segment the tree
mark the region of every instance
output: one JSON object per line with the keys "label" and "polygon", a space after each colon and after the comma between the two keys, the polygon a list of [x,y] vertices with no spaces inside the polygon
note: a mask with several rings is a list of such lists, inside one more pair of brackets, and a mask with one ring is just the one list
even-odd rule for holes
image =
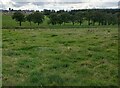
{"label": "tree", "polygon": [[108,17],[108,13],[106,12],[101,11],[97,10],[93,10],[91,13],[91,20],[93,25],[95,25],[95,24],[97,21],[99,25],[107,25],[107,19],[110,19]]}
{"label": "tree", "polygon": [[118,25],[120,28],[120,12],[117,13],[117,19]]}
{"label": "tree", "polygon": [[33,14],[28,14],[30,15],[26,16],[26,20],[31,23],[30,24],[30,26],[33,19]]}
{"label": "tree", "polygon": [[92,11],[91,16],[91,20],[93,25],[95,25],[96,22],[102,23],[100,22],[104,20],[102,19],[101,21],[102,16],[103,18],[102,14],[103,16],[102,12],[98,11]]}
{"label": "tree", "polygon": [[43,22],[44,18],[44,15],[38,11],[37,11],[32,14],[32,18],[33,22],[38,24],[38,25]]}
{"label": "tree", "polygon": [[50,20],[49,23],[49,24],[56,25],[57,24],[58,16],[57,18],[57,13],[52,13],[48,16]]}
{"label": "tree", "polygon": [[12,19],[14,19],[19,22],[20,27],[22,23],[23,22],[25,21],[25,16],[21,11],[17,11],[12,15]]}
{"label": "tree", "polygon": [[113,15],[111,19],[112,21],[112,25],[118,24],[118,14],[117,13],[115,14],[111,14]]}
{"label": "tree", "polygon": [[[99,25],[103,25],[104,18],[103,17],[103,12],[101,11],[97,11],[96,15],[97,19],[96,17],[98,24]],[[104,13],[104,15],[105,15],[105,14]]]}
{"label": "tree", "polygon": [[103,16],[102,14],[100,18],[102,19],[101,23],[102,21],[102,25],[107,25],[107,19],[109,19],[107,15],[109,13],[105,12],[102,12]]}
{"label": "tree", "polygon": [[47,16],[50,15],[51,11],[51,10],[44,9],[43,13],[45,13],[43,14]]}
{"label": "tree", "polygon": [[78,21],[80,25],[83,23],[84,15],[84,13],[82,12],[77,12],[75,15],[77,23]]}
{"label": "tree", "polygon": [[57,14],[57,23],[61,25],[63,22],[61,14]]}
{"label": "tree", "polygon": [[70,20],[72,23],[74,25],[76,21],[77,20],[75,15],[71,14],[70,16]]}
{"label": "tree", "polygon": [[61,20],[62,20],[64,24],[70,21],[70,14],[67,12],[62,12],[61,15]]}
{"label": "tree", "polygon": [[85,14],[85,18],[88,22],[88,25],[92,24],[91,23],[91,17],[92,11],[86,11]]}

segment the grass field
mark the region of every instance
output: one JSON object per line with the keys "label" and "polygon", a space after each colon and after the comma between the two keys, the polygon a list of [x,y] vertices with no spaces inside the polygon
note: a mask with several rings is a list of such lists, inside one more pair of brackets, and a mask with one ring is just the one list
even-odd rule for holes
{"label": "grass field", "polygon": [[118,32],[117,28],[71,28],[69,29],[30,29],[32,30],[26,29],[20,29],[22,30],[14,29],[4,29],[2,30],[3,52],[3,86],[45,86],[43,85],[50,86],[118,86]]}

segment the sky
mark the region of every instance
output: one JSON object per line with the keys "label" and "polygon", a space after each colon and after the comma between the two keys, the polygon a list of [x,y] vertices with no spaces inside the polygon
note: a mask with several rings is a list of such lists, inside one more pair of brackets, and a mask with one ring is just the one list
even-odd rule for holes
{"label": "sky", "polygon": [[81,9],[88,9],[99,8],[103,9],[110,8],[118,8],[118,4],[119,0],[0,0],[0,9],[3,9],[8,10],[10,8],[17,10],[40,10],[40,11],[44,9],[57,10],[66,10]]}

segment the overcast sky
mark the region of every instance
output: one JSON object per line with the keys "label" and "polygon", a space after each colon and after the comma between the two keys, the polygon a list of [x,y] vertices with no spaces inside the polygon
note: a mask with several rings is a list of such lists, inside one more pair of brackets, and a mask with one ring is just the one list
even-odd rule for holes
{"label": "overcast sky", "polygon": [[66,10],[79,9],[85,9],[100,8],[118,8],[118,4],[119,0],[0,0],[0,9],[5,9],[9,10],[7,9],[12,8],[17,10],[21,9],[22,10],[38,10],[49,9],[60,10],[64,10],[62,9]]}

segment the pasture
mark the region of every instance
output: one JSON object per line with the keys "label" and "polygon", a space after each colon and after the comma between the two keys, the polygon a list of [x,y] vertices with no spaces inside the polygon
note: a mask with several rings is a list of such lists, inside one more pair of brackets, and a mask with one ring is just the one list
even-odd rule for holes
{"label": "pasture", "polygon": [[[2,32],[2,39],[3,43],[2,47],[3,59],[2,57],[3,79],[3,86],[118,86],[118,32],[117,28],[83,28],[55,29],[51,29],[45,28],[47,29],[20,29],[22,30],[16,29],[3,29]],[[5,21],[4,19],[3,22]]]}

